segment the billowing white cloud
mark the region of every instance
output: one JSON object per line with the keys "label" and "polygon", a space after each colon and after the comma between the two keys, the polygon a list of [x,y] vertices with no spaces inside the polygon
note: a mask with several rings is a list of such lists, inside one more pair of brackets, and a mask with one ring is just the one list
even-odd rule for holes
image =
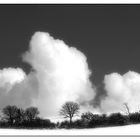
{"label": "billowing white cloud", "polygon": [[102,113],[117,112],[125,112],[124,103],[127,103],[129,107],[131,112],[138,111],[140,110],[140,74],[136,72],[130,71],[121,76],[119,73],[114,73],[105,75],[104,81],[106,93],[106,97],[100,101],[100,107],[94,108],[90,103],[94,101],[96,92],[90,80],[91,72],[88,67],[87,59],[85,55],[74,47],[70,47],[61,40],[55,39],[47,33],[41,32],[36,32],[32,37],[30,43],[30,47],[28,51],[23,54],[23,61],[29,64],[33,68],[28,75],[20,68],[5,68],[0,70],[0,109],[7,105],[16,105],[20,107],[25,108],[31,106],[38,106],[41,116],[46,117],[50,117],[57,116],[62,105],[67,101],[73,101],[78,102],[81,106],[81,111],[90,111],[95,113],[95,111],[99,112],[101,108]]}
{"label": "billowing white cloud", "polygon": [[62,104],[63,104],[67,101],[75,101],[79,103],[83,103],[88,104],[88,102],[94,98],[95,94],[95,92],[89,79],[91,72],[88,67],[87,60],[86,56],[81,52],[75,48],[74,47],[70,47],[63,42],[62,40],[56,39],[55,39],[47,33],[41,32],[36,32],[32,37],[30,44],[30,49],[23,56],[23,60],[31,65],[34,71],[35,72],[33,72],[37,79],[38,83],[38,96],[34,101],[34,105],[36,105],[39,109],[41,113],[41,115],[46,116],[50,116],[58,114],[58,112]]}
{"label": "billowing white cloud", "polygon": [[0,78],[1,84],[5,84],[8,83],[12,85],[16,83],[18,83],[22,81],[25,77],[26,75],[24,71],[20,68],[5,68],[1,70],[0,71]]}
{"label": "billowing white cloud", "polygon": [[101,102],[101,109],[105,112],[125,112],[124,102],[125,103],[127,103],[129,108],[131,112],[139,111],[140,109],[140,74],[136,72],[130,71],[123,75],[117,74],[119,73],[114,73],[106,75],[105,76],[104,81],[105,87],[106,93],[107,91],[107,96]]}
{"label": "billowing white cloud", "polygon": [[30,43],[30,47],[28,51],[23,54],[23,61],[29,64],[33,68],[28,75],[20,68],[5,68],[0,70],[0,109],[7,105],[16,105],[20,107],[25,108],[31,106],[38,106],[41,116],[46,117],[50,117],[57,116],[62,105],[67,101],[73,101],[78,102],[81,106],[81,110],[84,111],[99,112],[101,108],[102,113],[117,112],[124,112],[125,110],[124,103],[127,103],[129,107],[131,112],[140,110],[140,74],[136,72],[130,71],[122,75],[115,73],[105,75],[104,81],[106,93],[106,97],[100,101],[100,107],[94,108],[90,103],[94,101],[96,92],[90,80],[91,72],[88,67],[87,59],[85,55],[74,47],[70,47],[61,40],[55,39],[47,33],[41,32],[36,32],[32,37]]}
{"label": "billowing white cloud", "polygon": [[15,84],[19,83],[24,80],[24,79],[26,75],[22,69],[18,68],[5,68],[1,70],[0,71],[0,88],[5,88],[8,93],[9,89],[10,91],[11,89]]}
{"label": "billowing white cloud", "polygon": [[31,105],[32,101],[36,95],[35,96],[37,86],[34,86],[34,84],[35,80],[31,80],[33,79],[33,77],[31,73],[30,74],[28,77],[25,73],[21,68],[5,68],[0,70],[0,109],[7,105],[16,105],[23,108],[27,107]]}

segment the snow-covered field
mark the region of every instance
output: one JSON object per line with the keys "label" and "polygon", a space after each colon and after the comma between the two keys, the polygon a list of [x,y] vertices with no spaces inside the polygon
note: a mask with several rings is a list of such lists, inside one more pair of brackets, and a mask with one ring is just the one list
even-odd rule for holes
{"label": "snow-covered field", "polygon": [[43,135],[41,136],[48,135],[58,136],[63,135],[75,135],[73,136],[82,135],[89,135],[87,136],[91,135],[94,136],[101,135],[99,136],[118,135],[140,135],[140,125],[126,125],[128,126],[110,127],[102,128],[86,129],[72,129],[68,130],[64,129],[46,130],[48,129],[35,130],[17,129],[0,129],[0,135],[30,135],[34,136]]}

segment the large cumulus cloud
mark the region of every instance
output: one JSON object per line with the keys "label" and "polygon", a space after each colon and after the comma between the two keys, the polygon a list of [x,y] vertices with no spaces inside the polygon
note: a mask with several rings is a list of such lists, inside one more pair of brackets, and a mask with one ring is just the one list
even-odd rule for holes
{"label": "large cumulus cloud", "polygon": [[107,95],[101,102],[101,107],[102,111],[109,113],[110,112],[125,112],[125,108],[124,104],[127,104],[131,112],[135,112],[140,110],[140,74],[136,72],[132,71],[129,71],[123,75],[121,75],[118,73],[113,73],[106,75],[105,76],[104,80],[105,88]]}
{"label": "large cumulus cloud", "polygon": [[63,104],[67,101],[73,101],[77,102],[82,105],[83,109],[92,107],[88,103],[94,98],[95,94],[95,90],[92,85],[89,79],[91,74],[91,72],[88,67],[87,59],[85,55],[74,47],[70,47],[64,43],[64,41],[57,39],[55,39],[47,33],[41,32],[36,32],[32,37],[29,46],[29,50],[22,55],[23,61],[27,63],[31,66],[31,71],[27,74],[20,68],[5,68],[0,71],[0,104],[1,108],[7,105],[16,105],[25,108],[29,106],[34,106],[39,107],[40,115],[44,117],[48,117],[57,116],[62,104]]}
{"label": "large cumulus cloud", "polygon": [[0,109],[7,105],[16,105],[24,108],[30,106],[32,104],[32,100],[34,99],[36,91],[37,91],[36,85],[38,85],[34,82],[36,81],[34,75],[33,77],[31,73],[28,77],[26,74],[21,68],[5,68],[0,70]]}
{"label": "large cumulus cloud", "polygon": [[57,114],[62,104],[63,104],[67,101],[75,101],[79,103],[83,103],[88,104],[88,102],[94,98],[95,94],[95,92],[89,79],[91,72],[88,67],[87,59],[85,55],[74,47],[70,47],[63,42],[62,40],[56,39],[55,39],[47,33],[41,32],[36,32],[32,37],[30,44],[30,49],[24,54],[23,59],[23,60],[31,65],[37,78],[39,86],[38,89],[38,96],[34,103],[36,104],[41,112],[42,115],[47,116]]}

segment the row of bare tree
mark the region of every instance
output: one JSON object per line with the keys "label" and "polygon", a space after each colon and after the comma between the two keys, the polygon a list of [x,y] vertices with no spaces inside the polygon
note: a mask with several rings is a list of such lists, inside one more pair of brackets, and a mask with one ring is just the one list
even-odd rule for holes
{"label": "row of bare tree", "polygon": [[[3,115],[1,120],[0,121],[0,127],[4,126],[3,125],[3,124],[7,127],[16,127],[21,128],[19,127],[30,128],[76,128],[90,128],[102,126],[106,126],[123,125],[134,123],[140,123],[140,113],[138,112],[134,113],[130,113],[129,108],[127,104],[124,104],[127,111],[127,115],[123,115],[119,113],[115,113],[111,114],[108,116],[105,114],[94,114],[90,112],[86,112],[84,113],[80,116],[78,115],[79,113],[80,108],[79,104],[69,101],[71,102],[66,102],[61,108],[59,113],[62,116],[69,119],[69,121],[64,121],[56,123],[52,123],[50,120],[41,118],[39,117],[39,113],[38,108],[34,107],[30,107],[26,109],[19,108],[16,106],[11,106],[9,105],[5,107],[2,109],[2,113]],[[80,119],[73,120],[73,119],[75,116],[79,116]]]}
{"label": "row of bare tree", "polygon": [[25,110],[21,109],[23,108],[19,108],[16,106],[11,106],[10,105],[6,106],[5,108],[3,108],[2,112],[3,114],[2,119],[3,121],[7,121],[10,125],[17,124],[19,124],[23,122],[24,121],[30,121],[30,122],[35,119],[36,119],[37,115],[38,117],[39,112],[37,108],[35,107],[30,107]]}

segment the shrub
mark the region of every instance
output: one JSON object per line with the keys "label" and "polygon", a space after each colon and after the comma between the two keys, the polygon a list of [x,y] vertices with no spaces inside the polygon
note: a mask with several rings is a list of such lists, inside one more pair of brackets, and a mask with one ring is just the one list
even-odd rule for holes
{"label": "shrub", "polygon": [[130,114],[129,118],[131,123],[140,123],[140,113],[137,112],[135,113]]}
{"label": "shrub", "polygon": [[105,114],[101,115],[99,115],[95,114],[95,116],[94,114],[91,120],[88,124],[88,127],[92,128],[90,127],[104,126],[107,124],[107,118]]}
{"label": "shrub", "polygon": [[108,118],[108,121],[109,125],[124,125],[128,123],[128,117],[123,115],[119,113],[115,113],[111,114]]}

